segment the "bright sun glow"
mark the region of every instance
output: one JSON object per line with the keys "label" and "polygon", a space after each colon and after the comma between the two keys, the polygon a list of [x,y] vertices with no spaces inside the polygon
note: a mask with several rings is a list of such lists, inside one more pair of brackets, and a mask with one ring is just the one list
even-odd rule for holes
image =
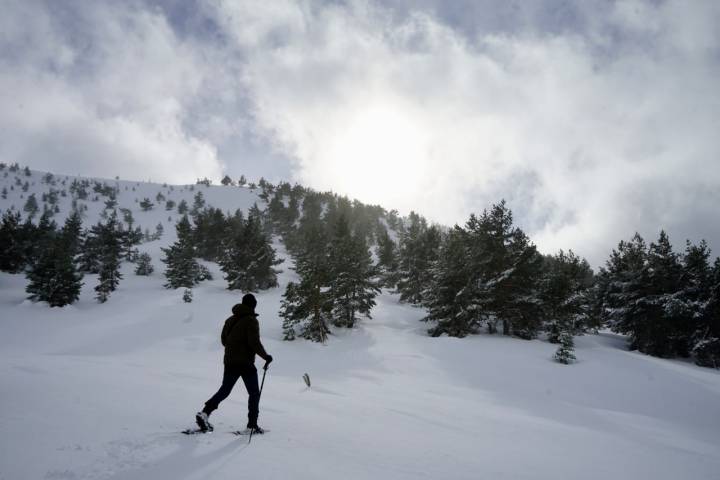
{"label": "bright sun glow", "polygon": [[357,112],[346,124],[338,127],[332,140],[324,150],[325,165],[332,173],[339,190],[367,201],[378,202],[387,202],[391,205],[401,198],[416,195],[422,188],[424,157],[429,154],[427,133],[419,122],[408,112],[386,106],[373,106]]}

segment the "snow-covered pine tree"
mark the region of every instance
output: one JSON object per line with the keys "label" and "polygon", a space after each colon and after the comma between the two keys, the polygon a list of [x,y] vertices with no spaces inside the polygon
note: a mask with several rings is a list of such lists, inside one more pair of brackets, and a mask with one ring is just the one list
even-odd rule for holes
{"label": "snow-covered pine tree", "polygon": [[681,294],[681,283],[683,275],[683,269],[678,256],[673,250],[666,232],[661,231],[657,243],[651,243],[648,250],[647,263],[647,274],[649,291],[646,300],[647,324],[635,334],[639,350],[659,357],[689,356],[689,342],[693,328],[689,314]]}
{"label": "snow-covered pine tree", "polygon": [[709,261],[711,252],[705,239],[695,246],[688,239],[682,261],[683,274],[680,298],[685,309],[686,322],[691,332],[688,336],[688,344],[694,358],[696,345],[707,338],[707,333],[711,330],[709,310],[712,288],[712,268]]}
{"label": "snow-covered pine tree", "polygon": [[356,324],[358,314],[370,318],[370,311],[375,305],[375,298],[380,291],[375,278],[376,273],[369,250],[363,238],[352,234],[346,217],[341,214],[335,222],[329,248],[329,265],[330,287],[328,294],[328,301],[332,304],[331,315],[331,321],[334,326],[352,328]]}
{"label": "snow-covered pine tree", "polygon": [[399,278],[397,284],[397,289],[400,294],[401,301],[419,305],[422,301],[422,295],[431,282],[430,266],[437,258],[441,235],[439,229],[435,226],[428,227],[426,220],[415,212],[410,212],[406,227],[402,228],[400,234],[399,257]]}
{"label": "snow-covered pine tree", "polygon": [[145,197],[139,204],[143,211],[149,211],[153,209],[154,205],[149,198]]}
{"label": "snow-covered pine tree", "polygon": [[136,275],[143,276],[149,276],[154,272],[154,268],[152,264],[152,258],[148,253],[144,252],[137,256],[136,266],[134,271]]}
{"label": "snow-covered pine tree", "polygon": [[11,273],[18,273],[23,269],[26,263],[24,248],[24,241],[23,228],[20,223],[21,219],[20,213],[8,209],[3,215],[0,227],[0,244],[2,247],[0,250],[0,271]]}
{"label": "snow-covered pine tree", "polygon": [[504,200],[498,204],[493,205],[489,211],[485,210],[479,219],[472,214],[465,227],[469,237],[469,266],[476,276],[470,283],[472,291],[468,293],[478,311],[488,322],[490,334],[497,330],[496,323],[502,321],[504,335],[514,335],[528,339],[536,335],[542,323],[542,313],[538,290],[541,271],[542,258],[525,233],[517,227],[513,227],[513,217]]}
{"label": "snow-covered pine tree", "polygon": [[35,262],[40,258],[46,245],[49,245],[56,236],[58,230],[56,222],[52,219],[52,215],[49,211],[45,211],[41,216],[37,225],[33,224],[30,217],[27,218],[22,228],[23,229],[22,236],[24,244],[24,256],[27,266],[32,267]]}
{"label": "snow-covered pine tree", "polygon": [[716,258],[709,275],[707,300],[702,305],[702,314],[696,325],[697,329],[693,337],[693,346],[692,353],[695,363],[701,366],[705,366],[715,368],[720,368],[720,258]]}
{"label": "snow-covered pine tree", "polygon": [[635,333],[643,331],[647,316],[645,298],[648,293],[647,264],[647,244],[637,232],[630,241],[620,241],[617,248],[613,250],[604,268],[600,269],[599,279],[601,290],[598,300],[601,305],[599,309],[602,315],[603,322],[616,332],[629,335],[632,349],[637,349]]}
{"label": "snow-covered pine tree", "polygon": [[177,208],[178,214],[183,215],[187,213],[188,211],[188,207],[187,203],[183,198],[179,203]]}
{"label": "snow-covered pine tree", "polygon": [[205,260],[218,262],[223,254],[223,243],[227,235],[228,223],[222,211],[218,208],[214,208],[210,207],[198,212],[193,218],[194,225],[193,232],[193,244],[195,248],[196,255]]}
{"label": "snow-covered pine tree", "polygon": [[300,278],[299,282],[290,282],[287,287],[281,303],[280,316],[284,319],[283,324],[284,339],[291,340],[298,336],[314,341],[324,343],[327,339],[329,332],[330,311],[332,306],[327,294],[329,281],[329,264],[327,256],[327,236],[322,225],[314,224],[308,224],[303,231],[303,236],[298,239],[295,258],[295,270]]}
{"label": "snow-covered pine tree", "polygon": [[377,267],[382,286],[389,288],[395,288],[397,283],[398,261],[397,246],[390,236],[387,229],[381,226],[377,234],[377,242],[376,253],[378,260]]}
{"label": "snow-covered pine tree", "polygon": [[182,300],[186,303],[191,303],[193,298],[192,290],[188,288],[184,290]]}
{"label": "snow-covered pine tree", "polygon": [[588,322],[591,306],[588,291],[593,285],[593,273],[587,261],[577,256],[571,250],[567,252],[560,250],[558,254],[544,258],[543,273],[540,290],[540,295],[546,321],[545,329],[548,334],[548,340],[552,343],[559,343],[561,332],[568,329],[573,335],[584,330]]}
{"label": "snow-covered pine tree", "polygon": [[64,244],[64,248],[68,250],[73,259],[78,255],[82,246],[83,235],[82,226],[82,215],[78,210],[73,210],[66,220],[61,232],[61,238]]}
{"label": "snow-covered pine tree", "polygon": [[243,221],[241,217],[231,222],[232,228],[231,233],[224,244],[224,254],[220,261],[221,268],[225,274],[225,279],[228,283],[228,289],[255,292],[277,286],[277,275],[278,271],[273,268],[282,261],[276,259],[276,253],[262,229],[260,211],[257,209],[250,212],[247,221]]}
{"label": "snow-covered pine tree", "polygon": [[176,225],[177,239],[175,243],[168,248],[161,248],[165,256],[162,260],[167,266],[164,274],[167,281],[164,286],[169,289],[182,288],[190,289],[201,281],[212,278],[208,270],[203,266],[199,265],[195,258],[195,253],[194,246],[192,242],[193,234],[191,226],[186,214]]}
{"label": "snow-covered pine tree", "polygon": [[19,246],[21,265],[21,270],[24,270],[32,265],[36,257],[36,253],[38,250],[39,240],[41,237],[38,226],[33,223],[31,218],[27,217],[22,224],[18,233]]}
{"label": "snow-covered pine tree", "polygon": [[303,250],[307,238],[312,235],[311,231],[325,228],[322,216],[323,208],[321,196],[314,192],[310,192],[303,197],[302,210],[302,215],[299,220],[297,228],[292,228],[285,232],[281,232],[285,244],[288,251],[292,256],[296,256]]}
{"label": "snow-covered pine tree", "polygon": [[190,213],[193,217],[197,215],[204,209],[205,205],[205,201],[204,196],[202,192],[198,191],[194,197],[194,201],[192,209]]}
{"label": "snow-covered pine tree", "polygon": [[39,211],[39,206],[34,192],[27,199],[23,208],[23,209],[28,215],[30,219]]}
{"label": "snow-covered pine tree", "polygon": [[270,227],[273,233],[282,234],[287,232],[290,227],[289,223],[287,222],[288,216],[286,213],[287,209],[283,201],[283,195],[281,191],[277,191],[270,200],[267,207],[267,211]]}
{"label": "snow-covered pine tree", "polygon": [[153,236],[154,240],[158,240],[161,239],[164,232],[164,228],[162,224],[162,223],[159,222],[156,226],[155,232]]}
{"label": "snow-covered pine tree", "polygon": [[120,227],[114,210],[105,223],[99,222],[95,225],[91,227],[90,231],[84,233],[80,250],[79,264],[79,268],[81,272],[96,274],[100,273],[101,265],[106,253],[106,245],[114,245],[115,242],[122,246],[127,240],[122,229]]}
{"label": "snow-covered pine tree", "polygon": [[100,255],[98,284],[95,288],[96,294],[96,299],[101,303],[106,302],[112,292],[116,290],[122,275],[120,272],[121,250],[121,240],[122,232],[118,223],[116,214],[113,210],[112,214],[108,219],[102,230],[102,235],[99,239],[99,255]]}
{"label": "snow-covered pine tree", "polygon": [[563,364],[568,364],[576,360],[576,357],[574,353],[574,342],[572,333],[568,330],[563,330],[559,336],[559,342],[560,344],[554,356],[556,361]]}
{"label": "snow-covered pine tree", "polygon": [[47,301],[51,307],[60,307],[73,303],[78,299],[82,285],[82,275],[77,270],[74,260],[74,256],[79,244],[79,234],[81,226],[79,215],[71,215],[60,232],[42,241],[41,252],[40,256],[27,274],[29,282],[26,288],[29,298],[34,301]]}
{"label": "snow-covered pine tree", "polygon": [[251,210],[248,217],[244,231],[247,244],[246,248],[248,261],[246,269],[246,274],[250,284],[248,291],[264,290],[278,286],[277,275],[281,271],[274,269],[283,261],[276,257],[276,251],[272,248],[270,239],[263,229],[262,215],[258,210],[254,211]]}
{"label": "snow-covered pine tree", "polygon": [[474,276],[468,266],[468,238],[465,230],[457,225],[444,236],[437,259],[432,265],[430,269],[432,281],[423,294],[423,306],[427,309],[428,315],[422,319],[435,324],[427,331],[430,335],[436,337],[445,334],[449,336],[462,338],[477,331],[482,322],[482,318],[477,312],[471,296],[471,280]]}

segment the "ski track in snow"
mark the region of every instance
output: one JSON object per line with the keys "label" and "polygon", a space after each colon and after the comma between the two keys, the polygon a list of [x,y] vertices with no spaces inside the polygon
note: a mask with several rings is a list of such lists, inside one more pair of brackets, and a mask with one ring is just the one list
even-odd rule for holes
{"label": "ski track in snow", "polygon": [[[166,231],[162,239],[139,246],[152,255],[156,272],[149,278],[135,276],[126,263],[119,289],[101,306],[92,299],[96,276],[87,275],[79,303],[60,309],[25,301],[23,275],[0,274],[0,430],[0,480],[45,479],[234,479],[247,476],[266,479],[369,478],[608,479],[717,479],[720,471],[720,373],[684,362],[659,359],[626,351],[623,337],[607,333],[576,338],[577,365],[564,366],[551,361],[556,347],[540,340],[528,341],[484,334],[461,339],[426,337],[423,310],[398,303],[396,296],[384,291],[371,315],[354,330],[335,331],[325,346],[304,341],[283,342],[278,310],[284,286],[294,278],[289,258],[281,267],[280,288],[258,294],[262,341],[275,360],[267,376],[261,404],[260,423],[273,431],[251,441],[228,433],[245,426],[246,394],[241,383],[212,417],[216,431],[208,435],[185,436],[178,432],[194,424],[194,414],[218,387],[223,370],[219,332],[239,294],[227,290],[217,265],[208,264],[216,278],[195,288],[193,304],[184,304],[181,292],[164,290],[159,249],[176,239],[168,215],[176,222],[178,215],[161,208],[141,213],[133,198],[154,198],[159,190],[177,202],[183,198],[191,205],[195,192],[202,191],[208,204],[227,210],[246,209],[259,200],[253,192],[235,187],[196,187],[194,192],[147,183],[120,182],[119,207],[132,207],[137,223],[152,230],[162,220]],[[96,222],[103,202],[89,202],[87,225]],[[17,187],[0,206],[24,205]],[[29,193],[48,191],[35,171]],[[69,209],[69,198],[61,198],[59,224]],[[13,184],[14,174],[0,180],[0,187]],[[313,386],[307,389],[301,378],[307,371]],[[280,257],[287,258],[283,246],[276,242]]]}

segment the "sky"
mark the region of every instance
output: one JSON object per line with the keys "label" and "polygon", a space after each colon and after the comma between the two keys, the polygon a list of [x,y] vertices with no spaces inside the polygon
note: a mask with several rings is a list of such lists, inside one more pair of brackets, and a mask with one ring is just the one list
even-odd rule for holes
{"label": "sky", "polygon": [[639,232],[650,242],[665,228],[678,251],[704,237],[720,255],[720,88],[720,2],[712,0],[623,1],[503,0],[410,0],[372,1],[210,0],[82,1],[0,0],[0,161],[61,173],[180,183],[207,177],[217,181],[224,175],[290,182],[339,193],[406,214],[412,209],[443,225],[462,224],[470,216],[505,198],[519,224],[544,253],[570,248],[598,267],[619,241]]}

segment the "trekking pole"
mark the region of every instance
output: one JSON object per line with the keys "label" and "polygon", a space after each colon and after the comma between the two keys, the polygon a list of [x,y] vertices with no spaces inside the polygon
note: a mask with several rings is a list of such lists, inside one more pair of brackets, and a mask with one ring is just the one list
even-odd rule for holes
{"label": "trekking pole", "polygon": [[[267,365],[263,370],[263,375],[261,383],[259,395],[258,400],[258,404],[259,406],[259,401],[261,396],[264,384],[266,374],[267,370]],[[252,437],[253,434],[255,429],[253,427],[250,432],[249,439],[248,443],[250,444]],[[258,415],[259,417],[259,412]]]}

